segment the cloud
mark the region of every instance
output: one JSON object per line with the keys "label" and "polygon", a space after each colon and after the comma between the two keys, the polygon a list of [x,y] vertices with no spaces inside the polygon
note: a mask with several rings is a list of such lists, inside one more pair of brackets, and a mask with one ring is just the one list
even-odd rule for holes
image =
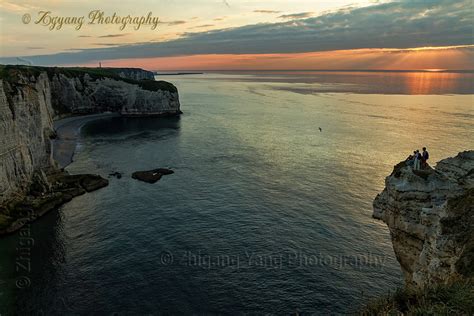
{"label": "cloud", "polygon": [[98,38],[113,38],[126,36],[130,33],[122,33],[118,34],[110,34],[106,35],[98,36]]}
{"label": "cloud", "polygon": [[45,49],[46,47],[31,46],[29,47],[27,47],[27,49],[34,50]]}
{"label": "cloud", "polygon": [[85,35],[80,35],[77,37],[82,38],[89,38],[93,36]]}
{"label": "cloud", "polygon": [[255,10],[252,12],[257,13],[272,14],[276,14],[281,13],[281,11],[269,10]]}
{"label": "cloud", "polygon": [[17,4],[10,1],[0,1],[0,9],[3,11],[15,13],[28,11],[31,10],[36,10],[39,8],[38,7],[27,4]]}
{"label": "cloud", "polygon": [[303,13],[288,14],[282,15],[277,18],[284,19],[299,19],[308,18],[315,14],[312,12],[301,12]]}
{"label": "cloud", "polygon": [[177,20],[175,21],[163,22],[163,21],[159,23],[161,24],[165,24],[169,26],[172,26],[185,24],[188,22],[181,20]]}
{"label": "cloud", "polygon": [[[180,38],[164,42],[127,44],[114,47],[85,49],[79,52],[66,52],[50,55],[28,56],[37,64],[75,64],[110,59],[162,57],[207,54],[252,54],[297,53],[368,48],[412,48],[416,47],[466,45],[474,44],[472,33],[472,21],[474,20],[471,0],[451,0],[407,1],[384,3],[366,7],[339,11],[305,19],[292,20],[275,23],[263,23],[232,28],[192,33],[186,33]],[[0,63],[13,63],[15,58],[0,58]],[[200,28],[214,26],[209,24],[199,26]]]}
{"label": "cloud", "polygon": [[222,21],[226,19],[228,17],[219,17],[212,20],[216,21]]}
{"label": "cloud", "polygon": [[212,27],[215,25],[213,24],[203,24],[205,25],[201,25],[193,27],[194,29],[199,28],[203,28]]}
{"label": "cloud", "polygon": [[116,43],[92,43],[92,45],[101,46],[109,46],[113,47],[114,46],[118,46],[122,44]]}

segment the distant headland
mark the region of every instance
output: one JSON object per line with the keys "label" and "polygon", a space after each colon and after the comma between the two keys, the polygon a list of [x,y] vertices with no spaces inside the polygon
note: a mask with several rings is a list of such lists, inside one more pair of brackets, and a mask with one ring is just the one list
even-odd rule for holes
{"label": "distant headland", "polygon": [[204,74],[204,72],[155,72],[155,75],[162,76],[180,75],[197,75]]}

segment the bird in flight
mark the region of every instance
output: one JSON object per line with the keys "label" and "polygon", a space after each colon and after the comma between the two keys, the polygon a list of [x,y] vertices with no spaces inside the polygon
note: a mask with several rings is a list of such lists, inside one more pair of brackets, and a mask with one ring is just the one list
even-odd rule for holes
{"label": "bird in flight", "polygon": [[320,127],[319,126],[319,131],[322,132],[322,128]]}

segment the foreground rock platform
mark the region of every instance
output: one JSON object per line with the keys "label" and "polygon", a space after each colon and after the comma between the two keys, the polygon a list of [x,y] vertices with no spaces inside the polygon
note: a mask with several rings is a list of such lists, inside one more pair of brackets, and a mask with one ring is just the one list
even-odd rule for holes
{"label": "foreground rock platform", "polygon": [[98,175],[87,174],[71,175],[64,171],[60,170],[48,169],[50,170],[42,170],[34,175],[33,181],[28,191],[21,195],[0,205],[0,236],[14,232],[22,227],[26,224],[72,200],[74,197],[103,188],[109,184],[107,180]]}
{"label": "foreground rock platform", "polygon": [[163,168],[159,168],[155,169],[146,171],[139,171],[135,172],[132,174],[132,178],[141,181],[148,183],[153,184],[160,180],[161,179],[163,175],[169,175],[174,173],[174,171],[169,169]]}
{"label": "foreground rock platform", "polygon": [[440,160],[434,169],[419,171],[413,171],[411,167],[402,162],[395,166],[394,171],[385,179],[385,188],[375,199],[373,205],[374,210],[373,217],[384,221],[389,228],[395,254],[401,266],[405,279],[406,286],[422,288],[434,284],[447,283],[453,280],[474,277],[474,151],[460,152],[456,157]]}

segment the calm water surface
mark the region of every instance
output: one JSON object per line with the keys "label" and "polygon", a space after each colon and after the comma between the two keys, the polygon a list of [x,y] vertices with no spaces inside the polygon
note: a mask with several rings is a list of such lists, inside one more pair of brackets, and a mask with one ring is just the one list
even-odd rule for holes
{"label": "calm water surface", "polygon": [[[416,90],[395,94],[386,82],[405,82],[407,74],[377,74],[386,80],[368,79],[359,84],[355,74],[333,74],[324,80],[312,73],[231,74],[227,73],[163,78],[176,84],[180,92],[183,114],[179,119],[141,119],[111,118],[93,122],[85,125],[74,163],[67,168],[72,173],[94,172],[105,176],[114,171],[123,172],[123,179],[110,178],[110,187],[77,198],[31,225],[29,232],[34,243],[17,234],[0,240],[0,313],[26,312],[36,310],[52,313],[120,312],[133,314],[148,313],[220,313],[232,311],[246,313],[349,313],[369,298],[383,294],[401,285],[401,275],[385,224],[371,218],[371,204],[393,166],[416,148],[428,146],[433,162],[474,146],[473,110],[473,91],[465,84],[472,81],[471,75],[456,74],[455,83],[448,90],[434,77],[413,84]],[[153,186],[130,179],[131,172],[167,166],[176,171]],[[14,271],[25,258],[30,259],[30,271]]]}

